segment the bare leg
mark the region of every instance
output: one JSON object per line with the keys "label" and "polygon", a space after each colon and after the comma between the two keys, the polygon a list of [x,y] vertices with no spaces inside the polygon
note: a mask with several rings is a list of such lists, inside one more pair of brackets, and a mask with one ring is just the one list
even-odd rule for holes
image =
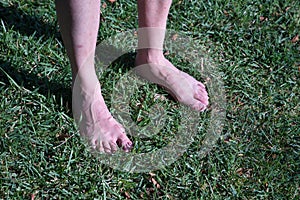
{"label": "bare leg", "polygon": [[204,85],[186,73],[179,70],[164,57],[162,48],[164,37],[164,31],[166,28],[167,17],[172,0],[138,0],[139,32],[138,30],[139,42],[139,46],[136,59],[136,73],[150,81],[161,85],[168,89],[171,94],[180,102],[191,107],[197,111],[201,111],[205,110],[208,104],[208,95]]}
{"label": "bare leg", "polygon": [[121,145],[125,151],[129,150],[132,144],[125,134],[124,129],[111,115],[105,104],[101,91],[100,84],[96,75],[94,65],[94,57],[98,30],[99,26],[100,4],[100,0],[56,0],[56,8],[62,36],[72,68],[73,85],[76,85],[75,92],[78,93],[78,99],[73,99],[73,103],[80,112],[75,114],[75,119],[81,116],[82,118],[80,125],[80,132],[83,137],[87,138],[92,147],[102,152],[110,153],[117,150],[117,142]]}

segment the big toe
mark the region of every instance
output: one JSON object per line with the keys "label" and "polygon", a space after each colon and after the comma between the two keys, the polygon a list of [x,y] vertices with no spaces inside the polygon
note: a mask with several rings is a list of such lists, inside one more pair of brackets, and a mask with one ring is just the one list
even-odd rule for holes
{"label": "big toe", "polygon": [[204,105],[204,106],[208,106],[209,102],[208,103],[208,98],[207,94],[199,92],[196,92],[194,96],[194,98]]}
{"label": "big toe", "polygon": [[118,146],[122,148],[125,152],[129,152],[133,147],[133,143],[130,140],[126,135],[127,134],[121,133],[118,138],[117,141]]}

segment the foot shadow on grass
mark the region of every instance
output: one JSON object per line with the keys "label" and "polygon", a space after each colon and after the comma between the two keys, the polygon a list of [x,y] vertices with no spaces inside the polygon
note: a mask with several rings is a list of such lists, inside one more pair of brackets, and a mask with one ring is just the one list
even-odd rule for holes
{"label": "foot shadow on grass", "polygon": [[2,22],[2,26],[6,28],[11,29],[20,33],[21,35],[26,36],[30,36],[34,35],[36,39],[37,38],[45,37],[46,38],[56,37],[58,40],[62,41],[61,37],[58,31],[57,32],[57,28],[56,24],[51,24],[41,17],[40,16],[30,15],[26,13],[19,8],[18,4],[9,5],[9,6],[4,5],[4,3],[0,2],[0,18]]}
{"label": "foot shadow on grass", "polygon": [[[0,60],[0,65],[2,69],[0,72],[0,80],[7,86],[12,84],[8,77],[11,77],[16,84],[29,90],[37,92],[42,95],[49,99],[51,96],[55,96],[56,103],[61,103],[61,98],[63,105],[67,110],[67,114],[71,116],[71,112],[72,108],[71,105],[72,101],[71,99],[72,95],[71,91],[71,87],[65,84],[63,84],[57,81],[50,81],[47,77],[43,76],[39,76],[26,70],[14,66],[11,62],[7,61]],[[3,69],[7,74],[7,75],[2,71]]]}
{"label": "foot shadow on grass", "polygon": [[[2,28],[8,30],[12,30],[17,32],[24,37],[26,36],[28,37],[32,36],[37,39],[41,39],[46,40],[53,37],[62,42],[61,34],[58,32],[56,23],[52,24],[46,21],[45,17],[39,16],[31,15],[27,13],[20,9],[18,4],[12,4],[7,5],[0,1],[0,16]],[[60,103],[61,97],[63,100],[63,106],[67,108],[69,115],[71,110],[71,87],[62,83],[57,80],[50,80],[46,77],[33,73],[31,73],[27,70],[21,68],[23,67],[15,66],[10,60],[10,58],[0,59],[0,66],[18,85],[22,86],[31,91],[35,90],[39,93],[47,97],[54,95],[56,100]],[[7,75],[0,70],[0,78],[1,82],[5,83],[7,86],[11,84]],[[5,49],[3,53],[5,55]]]}

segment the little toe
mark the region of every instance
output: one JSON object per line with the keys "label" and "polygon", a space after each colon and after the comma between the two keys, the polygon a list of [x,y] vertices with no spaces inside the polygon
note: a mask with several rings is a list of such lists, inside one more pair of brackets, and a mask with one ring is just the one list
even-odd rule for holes
{"label": "little toe", "polygon": [[206,106],[200,102],[199,102],[197,103],[193,106],[194,111],[195,110],[201,112],[205,110],[206,108]]}
{"label": "little toe", "polygon": [[97,150],[98,148],[99,152],[104,153],[105,151],[104,147],[102,143],[103,142],[99,142],[98,146],[97,144]]}
{"label": "little toe", "polygon": [[86,142],[88,142],[89,145],[91,149],[97,150],[95,149],[99,148],[96,146],[98,146],[98,142],[96,138],[94,137],[89,137],[85,135],[84,138]]}

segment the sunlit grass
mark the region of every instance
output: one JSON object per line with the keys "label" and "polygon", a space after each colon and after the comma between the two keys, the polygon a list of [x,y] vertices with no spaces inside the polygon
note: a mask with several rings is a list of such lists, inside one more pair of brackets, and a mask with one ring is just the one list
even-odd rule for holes
{"label": "sunlit grass", "polygon": [[[168,28],[181,31],[205,44],[210,54],[223,74],[227,102],[226,123],[220,140],[213,150],[201,160],[197,155],[201,134],[180,159],[164,169],[148,173],[133,174],[113,170],[97,161],[85,148],[73,123],[71,111],[71,76],[69,66],[56,21],[54,1],[13,1],[5,0],[0,3],[0,135],[0,197],[7,199],[49,198],[120,199],[130,198],[135,199],[291,199],[299,197],[299,109],[299,50],[299,41],[294,40],[300,31],[299,2],[294,0],[282,1],[182,1],[174,0],[169,17]],[[137,27],[136,1],[118,1],[114,3],[105,0],[106,6],[102,6],[102,16],[98,43],[118,32],[129,30]],[[134,56],[134,51],[125,56],[128,65],[121,59],[113,64],[110,72],[100,79],[106,99],[113,90],[112,86],[128,68]],[[151,85],[145,87],[142,93],[132,97],[133,105],[144,103],[144,113],[152,102],[153,94],[158,93],[170,98],[161,88]],[[147,151],[164,146],[168,140],[161,133],[150,140],[142,140],[136,137],[136,151]],[[200,78],[200,75],[174,55],[170,54],[168,59],[179,64],[180,68]],[[133,106],[133,118],[141,123],[148,117],[139,115],[140,110]],[[177,130],[176,112],[175,118],[166,129],[167,138],[173,138],[168,130]],[[177,105],[172,101],[165,105],[173,112]],[[146,99],[139,102],[144,94]],[[146,145],[142,148],[138,148],[142,144]]]}

